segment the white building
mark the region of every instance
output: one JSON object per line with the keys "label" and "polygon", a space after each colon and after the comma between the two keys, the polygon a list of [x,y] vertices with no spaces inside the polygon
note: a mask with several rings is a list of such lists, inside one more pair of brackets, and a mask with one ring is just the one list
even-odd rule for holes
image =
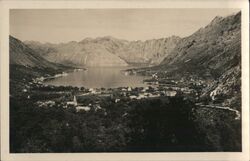
{"label": "white building", "polygon": [[175,91],[165,91],[165,95],[168,96],[172,97],[176,96],[177,92]]}
{"label": "white building", "polygon": [[146,92],[149,88],[148,86],[143,88],[142,92]]}
{"label": "white building", "polygon": [[90,111],[91,108],[88,106],[77,106],[76,109],[77,112],[82,111],[87,111],[85,112]]}
{"label": "white building", "polygon": [[115,99],[115,103],[118,103],[120,100],[121,99]]}
{"label": "white building", "polygon": [[95,90],[97,89],[91,88],[90,87],[89,92],[93,94],[97,94],[98,92]]}
{"label": "white building", "polygon": [[43,101],[45,102],[39,101],[35,103],[39,106],[38,107],[48,108],[46,107],[51,107],[55,106],[55,101],[54,101],[48,100],[50,101]]}
{"label": "white building", "polygon": [[67,102],[67,105],[70,105],[77,106],[77,101],[76,96],[74,96],[73,101],[71,101]]}
{"label": "white building", "polygon": [[122,88],[122,91],[128,91],[124,88]]}
{"label": "white building", "polygon": [[131,99],[136,99],[137,97],[138,96],[132,95],[128,97]]}
{"label": "white building", "polygon": [[153,78],[158,79],[157,73],[154,73],[152,76]]}
{"label": "white building", "polygon": [[127,71],[123,73],[125,74],[123,75],[128,76],[129,74],[129,72]]}

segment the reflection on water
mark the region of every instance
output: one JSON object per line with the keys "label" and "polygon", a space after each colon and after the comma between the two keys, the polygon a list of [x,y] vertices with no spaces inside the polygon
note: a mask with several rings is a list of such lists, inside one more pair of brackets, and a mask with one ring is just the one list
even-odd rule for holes
{"label": "reflection on water", "polygon": [[56,78],[45,82],[45,84],[59,86],[72,86],[92,88],[100,88],[102,87],[107,88],[126,87],[130,86],[131,87],[143,87],[148,85],[142,81],[148,77],[136,75],[126,75],[121,71],[129,68],[127,67],[90,67],[92,68],[88,68],[88,70],[69,73],[67,76],[63,77]]}

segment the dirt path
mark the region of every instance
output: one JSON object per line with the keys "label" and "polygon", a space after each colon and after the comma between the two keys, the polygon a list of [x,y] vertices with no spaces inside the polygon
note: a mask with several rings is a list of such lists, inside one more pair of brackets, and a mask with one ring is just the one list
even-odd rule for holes
{"label": "dirt path", "polygon": [[205,107],[212,108],[220,109],[227,110],[234,112],[236,115],[235,120],[239,120],[241,116],[240,112],[237,110],[233,109],[229,107],[226,107],[214,105],[204,105],[200,103],[196,103],[197,106]]}

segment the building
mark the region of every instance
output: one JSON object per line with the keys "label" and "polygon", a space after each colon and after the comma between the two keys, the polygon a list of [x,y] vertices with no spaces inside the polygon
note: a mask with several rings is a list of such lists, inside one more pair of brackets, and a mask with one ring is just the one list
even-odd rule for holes
{"label": "building", "polygon": [[78,103],[77,102],[76,96],[74,96],[73,101],[71,101],[67,102],[67,107],[69,105],[73,106],[77,106]]}
{"label": "building", "polygon": [[77,106],[76,109],[77,112],[82,111],[87,111],[85,112],[90,111],[91,108],[88,106]]}
{"label": "building", "polygon": [[54,101],[48,100],[50,101],[43,101],[45,102],[41,101],[36,102],[36,103],[38,106],[39,107],[48,108],[46,107],[51,107],[55,106],[55,101]]}
{"label": "building", "polygon": [[128,97],[131,99],[136,99],[137,97],[138,96],[132,95]]}
{"label": "building", "polygon": [[147,97],[143,94],[138,94],[140,95],[136,98],[139,99],[145,98]]}
{"label": "building", "polygon": [[125,74],[123,75],[128,76],[129,74],[129,72],[127,71],[123,73]]}
{"label": "building", "polygon": [[175,91],[165,91],[165,95],[171,97],[172,97],[176,96],[177,92]]}
{"label": "building", "polygon": [[115,103],[118,103],[120,100],[121,99],[115,99]]}
{"label": "building", "polygon": [[152,76],[152,78],[157,79],[158,79],[157,73],[154,73]]}
{"label": "building", "polygon": [[143,88],[142,92],[146,92],[149,88],[148,86]]}

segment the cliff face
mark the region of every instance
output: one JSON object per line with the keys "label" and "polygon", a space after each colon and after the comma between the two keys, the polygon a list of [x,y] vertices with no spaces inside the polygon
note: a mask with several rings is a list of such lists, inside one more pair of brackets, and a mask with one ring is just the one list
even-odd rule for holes
{"label": "cliff face", "polygon": [[75,42],[71,42],[66,44],[61,44],[55,47],[55,52],[51,52],[47,54],[46,59],[53,62],[64,63],[70,63],[82,66],[126,66],[127,64],[126,62],[117,56],[111,53],[102,45],[94,43],[89,43],[83,44]]}
{"label": "cliff face", "polygon": [[105,38],[99,38],[94,42],[100,44],[104,45],[107,50],[116,55],[117,55],[128,63],[131,64],[135,64],[144,63],[152,65],[158,65],[174,48],[180,39],[180,38],[176,36],[171,36],[173,37],[159,39],[155,39],[143,41],[130,41],[120,40],[113,38],[109,37]]}
{"label": "cliff face", "polygon": [[79,42],[72,42],[60,44],[53,44],[45,43],[47,44],[42,44],[38,42],[26,42],[27,45],[38,53],[46,59],[52,62],[73,64],[85,66],[125,66],[129,64],[145,64],[156,65],[160,63],[168,54],[173,49],[180,39],[181,38],[173,36],[169,38],[158,39],[143,41],[129,41],[118,39],[111,37],[106,36],[94,39],[90,38],[87,38]]}

